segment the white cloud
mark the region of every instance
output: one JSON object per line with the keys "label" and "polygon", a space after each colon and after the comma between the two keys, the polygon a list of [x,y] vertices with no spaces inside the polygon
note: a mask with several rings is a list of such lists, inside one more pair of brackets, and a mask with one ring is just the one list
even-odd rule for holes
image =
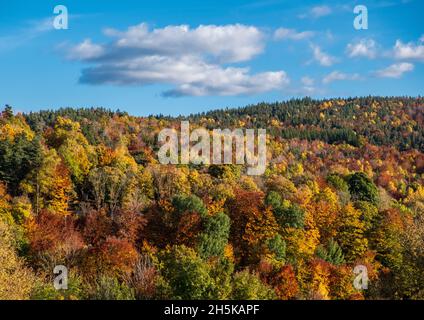
{"label": "white cloud", "polygon": [[318,18],[329,15],[332,13],[332,9],[328,6],[326,5],[322,5],[320,6],[316,6],[311,8],[307,13],[299,15],[299,18],[303,18],[302,19],[310,17],[313,18]]}
{"label": "white cloud", "polygon": [[149,30],[146,24],[140,24],[122,32],[112,29],[104,30],[107,36],[115,38],[113,42],[105,45],[94,44],[90,40],[86,40],[70,49],[68,55],[70,59],[79,60],[92,65],[82,70],[80,83],[97,84],[131,85],[166,84],[175,87],[162,94],[166,96],[173,96],[190,95],[195,96],[214,95],[242,95],[255,94],[281,88],[289,84],[290,80],[283,70],[251,74],[249,68],[237,67],[228,64],[248,60],[261,52],[263,47],[261,32],[254,27],[239,25],[215,26],[200,26],[192,30],[187,26],[170,26],[160,29]]}
{"label": "white cloud", "polygon": [[404,73],[412,71],[414,69],[414,65],[410,63],[405,62],[394,64],[393,64],[388,67],[384,69],[376,71],[376,75],[379,77],[396,78],[400,78]]}
{"label": "white cloud", "polygon": [[366,57],[372,59],[376,57],[377,53],[377,45],[375,41],[371,39],[363,39],[358,42],[354,43],[350,43],[348,44],[346,49],[348,56],[352,58],[355,57]]}
{"label": "white cloud", "polygon": [[208,95],[212,94],[223,95],[229,95],[250,94],[273,90],[289,83],[287,75],[283,72],[266,72],[253,75],[249,75],[247,68],[236,68],[232,67],[224,68],[220,66],[206,63],[197,57],[193,56],[185,56],[180,58],[157,56],[146,56],[116,64],[112,66],[102,66],[84,70],[81,81],[87,83],[105,83],[121,85],[130,84],[139,84],[162,83],[174,84],[178,87],[165,94],[174,96],[183,95]]}
{"label": "white cloud", "polygon": [[326,16],[332,13],[332,11],[330,7],[325,5],[321,6],[317,6],[312,8],[311,10],[311,14],[312,16],[317,18],[319,17]]}
{"label": "white cloud", "polygon": [[311,49],[313,50],[313,54],[314,58],[320,65],[325,66],[330,66],[337,62],[337,59],[334,57],[322,51],[320,47],[315,45],[311,45]]}
{"label": "white cloud", "polygon": [[238,68],[217,68],[212,66],[206,71],[202,73],[202,79],[197,82],[188,82],[180,85],[175,89],[165,92],[164,96],[174,96],[189,95],[194,96],[217,95],[229,96],[234,95],[249,95],[268,91],[278,89],[289,84],[289,79],[287,75],[284,71],[274,72],[266,72],[253,75],[248,75],[248,69]]}
{"label": "white cloud", "polygon": [[76,60],[85,60],[97,58],[99,57],[104,53],[104,49],[101,45],[93,44],[90,39],[86,39],[81,43],[69,49],[68,56],[69,59]]}
{"label": "white cloud", "polygon": [[298,32],[294,29],[283,28],[279,28],[275,30],[274,35],[274,39],[279,40],[289,39],[292,40],[301,40],[310,38],[316,34],[312,31],[306,31]]}
{"label": "white cloud", "polygon": [[138,49],[160,54],[172,55],[193,54],[207,54],[218,58],[224,62],[235,62],[246,61],[259,54],[263,51],[263,33],[254,26],[247,26],[238,24],[221,26],[211,25],[201,25],[194,29],[190,29],[188,25],[168,26],[162,28],[150,30],[147,24],[143,23],[138,25],[130,27],[127,31],[122,32],[112,29],[105,30],[106,35],[117,37],[118,39],[116,43],[117,47]]}
{"label": "white cloud", "polygon": [[397,40],[394,47],[393,52],[394,50],[394,56],[396,59],[409,60],[424,60],[424,45],[422,44],[417,44],[417,45],[411,42],[405,44],[403,43],[399,40]]}
{"label": "white cloud", "polygon": [[424,42],[424,34],[423,34],[420,39],[420,42]]}
{"label": "white cloud", "polygon": [[335,81],[346,80],[359,80],[360,78],[359,74],[355,73],[356,74],[348,74],[337,71],[334,71],[332,72],[323,78],[322,82],[325,84],[327,84]]}

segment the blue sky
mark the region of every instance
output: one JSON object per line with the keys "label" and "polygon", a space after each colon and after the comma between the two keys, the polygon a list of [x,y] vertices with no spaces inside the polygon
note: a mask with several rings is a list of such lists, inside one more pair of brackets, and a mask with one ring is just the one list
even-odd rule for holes
{"label": "blue sky", "polygon": [[[424,2],[419,0],[349,1],[287,1],[282,0],[222,1],[178,1],[92,0],[48,1],[0,0],[0,104],[10,104],[18,111],[32,111],[70,106],[75,107],[103,106],[108,108],[125,110],[134,115],[163,114],[177,115],[225,107],[235,107],[263,101],[285,100],[294,97],[310,96],[319,98],[364,95],[423,95],[424,71],[424,31],[422,17]],[[52,27],[53,9],[57,5],[65,5],[69,15],[69,30],[57,30]],[[356,30],[353,26],[354,14],[353,9],[358,3],[368,8],[368,30]]]}

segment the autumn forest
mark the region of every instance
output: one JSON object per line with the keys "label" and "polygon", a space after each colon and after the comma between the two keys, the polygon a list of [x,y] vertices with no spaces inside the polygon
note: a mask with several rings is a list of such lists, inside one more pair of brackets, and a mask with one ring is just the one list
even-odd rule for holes
{"label": "autumn forest", "polygon": [[[219,110],[179,117],[162,116],[137,117],[124,112],[99,108],[50,110],[21,114],[7,104],[0,115],[0,299],[69,300],[229,299],[302,300],[424,299],[424,97],[374,97],[370,96],[344,99],[316,100],[308,98]],[[159,131],[163,128],[179,128],[181,120],[189,120],[192,128],[263,128],[267,130],[267,166],[264,175],[248,176],[244,165],[162,165],[157,158]],[[56,276],[53,270],[60,264],[69,270],[68,290],[56,290],[53,283]],[[364,266],[367,274],[367,287],[355,287],[355,266]]]}

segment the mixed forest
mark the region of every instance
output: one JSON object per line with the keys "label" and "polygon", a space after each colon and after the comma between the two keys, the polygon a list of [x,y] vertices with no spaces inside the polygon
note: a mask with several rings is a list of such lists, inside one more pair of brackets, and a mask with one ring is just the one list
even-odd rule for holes
{"label": "mixed forest", "polygon": [[[251,299],[424,299],[424,97],[360,97],[328,100],[298,99],[177,117],[162,116],[136,117],[124,112],[100,108],[82,109],[67,108],[21,114],[6,105],[0,116],[0,299]],[[190,120],[191,128],[265,128],[267,132],[267,168],[262,176],[248,176],[244,165],[163,165],[157,160],[158,134],[162,128],[179,128],[181,120]],[[56,290],[53,285],[56,265],[66,266],[69,271],[68,290]],[[369,287],[359,289],[354,286],[354,268],[359,265],[366,266]]]}

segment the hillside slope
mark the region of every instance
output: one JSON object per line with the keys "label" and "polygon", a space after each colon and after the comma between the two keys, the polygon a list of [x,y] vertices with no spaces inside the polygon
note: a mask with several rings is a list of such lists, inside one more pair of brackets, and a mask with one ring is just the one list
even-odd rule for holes
{"label": "hillside slope", "polygon": [[[161,116],[137,117],[104,109],[65,109],[14,115],[11,107],[6,107],[0,118],[0,217],[2,229],[0,241],[14,263],[9,266],[0,265],[0,279],[8,279],[7,274],[22,275],[20,282],[0,281],[0,294],[12,290],[21,298],[48,299],[392,299],[424,299],[424,187],[423,118],[424,102],[422,98],[400,98],[366,97],[320,101],[306,99],[229,109],[176,118]],[[189,119],[192,128],[267,128],[267,169],[262,176],[248,176],[244,165],[161,165],[157,158],[158,134],[162,128],[179,128],[181,120]],[[56,291],[51,287],[52,271],[56,264],[66,265],[72,272],[69,291]],[[369,280],[367,291],[355,286],[353,268],[359,265],[367,267]]]}

